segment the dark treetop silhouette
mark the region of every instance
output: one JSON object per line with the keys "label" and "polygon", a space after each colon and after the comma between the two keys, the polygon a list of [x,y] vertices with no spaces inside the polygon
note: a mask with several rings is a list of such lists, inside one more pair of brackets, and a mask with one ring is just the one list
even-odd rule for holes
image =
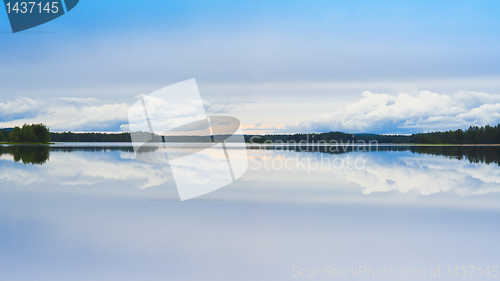
{"label": "dark treetop silhouette", "polygon": [[[245,135],[245,141],[249,143],[300,142],[317,143],[321,141],[328,143],[334,141],[346,143],[349,141],[350,143],[362,141],[368,142],[373,140],[379,143],[410,144],[408,143],[431,144],[500,144],[500,124],[493,127],[489,125],[479,127],[477,126],[472,126],[465,130],[460,129],[441,132],[421,133],[409,135],[354,134],[336,132],[295,134]],[[25,125],[21,128],[7,129],[0,130],[9,142],[22,143],[48,143],[49,141],[58,142],[131,142],[130,133],[97,133],[49,132],[47,127],[41,124]],[[177,136],[175,137],[165,137],[166,141],[171,142],[195,142],[199,139],[195,136]]]}
{"label": "dark treetop silhouette", "polygon": [[1,133],[5,132],[9,134],[7,138],[8,142],[15,143],[50,143],[50,133],[49,128],[42,124],[36,124],[30,125],[24,124],[21,128],[16,126],[12,130],[4,129]]}

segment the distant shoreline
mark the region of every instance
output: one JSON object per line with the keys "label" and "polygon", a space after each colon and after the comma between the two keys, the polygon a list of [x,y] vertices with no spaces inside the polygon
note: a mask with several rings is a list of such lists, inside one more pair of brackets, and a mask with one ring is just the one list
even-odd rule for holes
{"label": "distant shoreline", "polygon": [[[317,147],[346,146],[350,147],[365,146],[376,146],[380,145],[387,146],[458,146],[471,147],[494,146],[500,146],[500,144],[431,144],[409,143],[397,143],[359,144],[358,143],[342,144],[326,143],[328,144],[308,143],[268,143],[264,144],[256,143],[243,143],[247,146],[264,147],[295,147],[304,146]],[[105,144],[120,144],[132,146],[134,144],[131,142],[62,142],[40,143],[18,143],[0,142],[0,146],[47,146],[65,144]],[[168,144],[192,144],[194,145],[202,143],[200,142],[172,142],[162,143],[158,142],[157,145]]]}
{"label": "distant shoreline", "polygon": [[[418,145],[450,145],[473,146],[491,146],[500,145],[500,124],[495,126],[487,125],[483,127],[470,127],[465,131],[460,129],[441,132],[420,133],[409,135],[354,133],[335,132],[313,133],[277,134],[255,135],[243,135],[245,143],[256,144],[279,144],[294,145],[309,144],[348,145],[352,144],[361,145],[365,145],[371,142],[379,144]],[[131,143],[132,141],[130,132],[113,133],[93,132],[81,132],[77,133],[71,132],[49,132],[45,125],[39,124],[34,125],[25,125],[21,130],[31,126],[37,126],[45,128],[50,137],[38,138],[35,140],[39,140],[54,142],[94,142],[98,143],[103,142],[116,142]],[[154,133],[154,137],[162,138],[166,142],[190,143],[191,142],[204,142],[207,136],[161,136]],[[13,144],[22,144],[29,143],[20,138],[18,143],[18,138],[11,138],[12,134],[16,128],[12,129],[0,129],[0,142],[2,139],[9,141]],[[225,139],[229,138],[229,135],[219,135],[218,137]],[[149,132],[143,132],[149,135]]]}

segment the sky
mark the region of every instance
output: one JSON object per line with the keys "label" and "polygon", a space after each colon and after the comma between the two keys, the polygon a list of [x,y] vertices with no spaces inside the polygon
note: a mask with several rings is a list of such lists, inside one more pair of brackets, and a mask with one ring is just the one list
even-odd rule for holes
{"label": "sky", "polygon": [[75,8],[65,15],[43,25],[15,34],[11,32],[6,12],[0,10],[0,127],[11,127],[25,123],[44,122],[54,131],[122,131],[126,126],[128,109],[139,97],[175,83],[195,78],[208,114],[230,115],[239,118],[247,134],[340,131],[356,133],[412,133],[454,129],[500,123],[500,53],[499,19],[500,1],[202,1],[110,1],[82,0]]}

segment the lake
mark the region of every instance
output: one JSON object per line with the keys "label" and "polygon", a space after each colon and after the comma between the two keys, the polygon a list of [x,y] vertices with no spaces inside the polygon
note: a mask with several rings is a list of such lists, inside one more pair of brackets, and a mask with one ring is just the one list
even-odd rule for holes
{"label": "lake", "polygon": [[[74,143],[59,143],[51,146],[2,146],[0,152],[0,272],[4,280],[294,280],[314,277],[324,279],[346,276],[361,280],[396,279],[403,276],[418,279],[454,278],[464,276],[471,280],[497,277],[500,264],[500,225],[500,147],[443,146],[313,147],[252,147],[247,150],[249,168],[241,177],[228,185],[205,195],[181,202],[172,170],[168,164],[145,163],[137,160],[130,144]],[[161,153],[153,148],[148,153]],[[183,152],[184,147],[171,148]]]}

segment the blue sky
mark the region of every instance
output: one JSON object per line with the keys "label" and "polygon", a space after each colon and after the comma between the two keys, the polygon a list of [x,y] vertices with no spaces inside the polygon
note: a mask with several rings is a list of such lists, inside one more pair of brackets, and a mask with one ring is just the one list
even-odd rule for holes
{"label": "blue sky", "polygon": [[[139,94],[147,94],[171,84],[196,77],[202,97],[207,100],[209,113],[228,114],[239,118],[249,132],[284,132],[338,130],[353,132],[406,133],[500,123],[500,117],[495,115],[500,104],[500,39],[498,35],[500,3],[496,1],[275,1],[82,1],[70,13],[46,24],[17,34],[11,34],[6,11],[0,14],[0,128],[35,121],[46,122],[54,130],[73,130],[120,131],[120,124],[127,124],[126,111]],[[431,96],[439,106],[425,101]],[[366,91],[374,95],[361,94]]]}

